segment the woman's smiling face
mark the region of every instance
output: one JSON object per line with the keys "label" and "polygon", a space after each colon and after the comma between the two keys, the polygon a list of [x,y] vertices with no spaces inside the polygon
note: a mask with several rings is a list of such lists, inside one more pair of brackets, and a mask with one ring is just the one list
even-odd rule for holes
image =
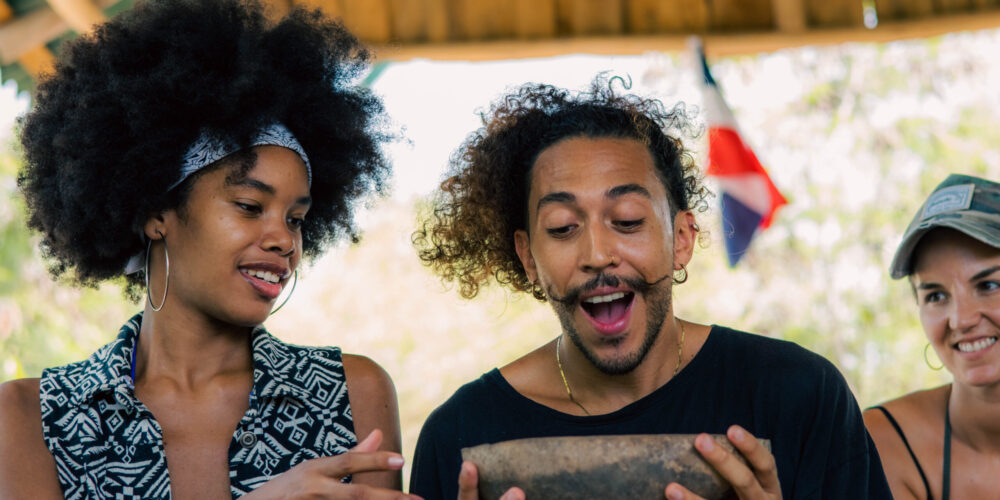
{"label": "woman's smiling face", "polygon": [[[165,212],[162,217],[153,217],[146,227],[147,235],[155,239],[161,233],[166,242],[170,260],[169,288],[166,305],[174,313],[197,314],[233,325],[254,326],[263,322],[298,265],[302,254],[301,225],[311,204],[306,167],[297,153],[279,146],[254,147],[254,166],[243,176],[233,176],[239,165],[225,165],[207,172],[196,179],[183,208]],[[153,248],[152,258],[160,261],[162,249]],[[153,282],[154,298],[163,285]]]}
{"label": "woman's smiling face", "polygon": [[947,229],[936,229],[924,236],[914,254],[914,270],[910,278],[917,297],[922,325],[931,344],[944,364],[955,377],[956,382],[976,386],[1000,385],[1000,345],[996,345],[1000,332],[1000,250],[953,230]]}

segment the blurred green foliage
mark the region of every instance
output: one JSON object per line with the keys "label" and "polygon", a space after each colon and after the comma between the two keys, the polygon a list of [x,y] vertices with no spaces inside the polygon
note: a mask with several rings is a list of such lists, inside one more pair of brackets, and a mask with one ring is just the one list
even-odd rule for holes
{"label": "blurred green foliage", "polygon": [[0,156],[0,380],[39,375],[44,368],[85,358],[98,346],[108,341],[132,307],[126,303],[118,288],[112,285],[103,286],[99,289],[79,289],[67,283],[57,283],[52,280],[39,253],[37,237],[29,232],[26,226],[24,201],[17,191],[16,176],[20,163],[10,146]]}

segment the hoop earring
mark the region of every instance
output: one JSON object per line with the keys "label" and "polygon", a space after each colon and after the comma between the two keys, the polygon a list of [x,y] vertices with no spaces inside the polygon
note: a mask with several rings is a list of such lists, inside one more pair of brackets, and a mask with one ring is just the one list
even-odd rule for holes
{"label": "hoop earring", "polygon": [[682,284],[686,282],[688,278],[688,274],[686,268],[686,266],[682,264],[680,270],[675,272],[683,272],[683,277],[679,279],[675,276],[672,279],[674,284]]}
{"label": "hoop earring", "polygon": [[928,351],[930,347],[930,343],[926,343],[924,351],[924,357],[925,363],[931,370],[939,371],[944,368],[943,361],[940,366],[936,367],[932,366],[931,362],[929,360],[928,355]]}
{"label": "hoop earring", "polygon": [[274,314],[286,305],[294,291],[297,284],[298,275],[297,268],[294,272],[293,285],[289,293],[281,304],[270,312],[269,315],[270,316]]}
{"label": "hoop earring", "polygon": [[151,238],[147,244],[147,249],[145,259],[145,266],[144,270],[146,291],[147,299],[150,306],[154,312],[160,311],[165,303],[165,301],[169,284],[169,258],[165,237],[159,232],[164,246],[165,266],[166,271],[165,276],[165,285],[160,307],[154,306],[152,299],[151,300],[150,285],[149,256],[150,255],[152,239]]}

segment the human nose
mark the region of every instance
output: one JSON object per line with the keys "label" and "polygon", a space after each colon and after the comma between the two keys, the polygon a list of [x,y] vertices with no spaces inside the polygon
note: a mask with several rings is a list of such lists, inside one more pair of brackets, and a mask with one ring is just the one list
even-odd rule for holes
{"label": "human nose", "polygon": [[952,330],[959,331],[965,331],[979,323],[981,316],[977,303],[974,298],[968,298],[962,297],[957,294],[952,297],[949,313],[949,325]]}
{"label": "human nose", "polygon": [[295,251],[297,238],[293,229],[288,226],[283,217],[271,217],[265,224],[264,230],[261,241],[261,245],[265,250],[277,252],[280,255],[287,257],[293,255]]}
{"label": "human nose", "polygon": [[583,244],[581,266],[585,270],[591,272],[599,272],[608,267],[617,266],[620,262],[614,243],[613,235],[608,234],[605,228],[595,225],[590,227],[582,241]]}

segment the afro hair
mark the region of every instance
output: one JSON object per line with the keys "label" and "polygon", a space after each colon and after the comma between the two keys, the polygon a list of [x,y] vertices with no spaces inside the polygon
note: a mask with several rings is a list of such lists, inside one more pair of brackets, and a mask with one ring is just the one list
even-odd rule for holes
{"label": "afro hair", "polygon": [[589,91],[576,93],[544,84],[527,84],[494,102],[480,129],[470,135],[451,159],[451,171],[433,201],[431,212],[411,238],[421,260],[444,280],[457,282],[460,294],[466,298],[474,297],[482,286],[492,280],[515,291],[529,293],[542,302],[545,298],[544,291],[529,280],[515,249],[513,233],[527,227],[527,209],[531,167],[541,152],[562,139],[575,137],[635,139],[646,145],[654,159],[658,176],[666,188],[672,215],[683,210],[705,211],[710,193],[702,184],[700,174],[690,153],[679,138],[668,134],[695,136],[697,132],[683,103],[666,110],[660,101],[615,92],[614,85],[620,78],[607,79],[602,75],[593,80]]}
{"label": "afro hair", "polygon": [[[67,43],[53,73],[40,81],[32,110],[22,119],[20,137],[26,162],[17,180],[28,206],[28,226],[42,233],[42,248],[56,277],[68,274],[86,286],[123,275],[129,257],[143,251],[142,226],[149,217],[164,210],[183,207],[192,179],[167,193],[167,188],[180,178],[180,162],[188,147],[202,134],[212,134],[245,146],[262,127],[280,122],[293,132],[310,158],[312,173],[312,208],[302,227],[304,256],[313,257],[342,235],[357,240],[352,207],[357,198],[371,192],[383,193],[390,170],[381,146],[393,137],[385,131],[383,103],[367,89],[351,86],[367,67],[371,54],[340,24],[325,17],[320,11],[297,8],[280,21],[272,22],[256,0],[157,0],[141,3],[88,34]],[[127,291],[133,297],[142,275],[131,275]]]}

